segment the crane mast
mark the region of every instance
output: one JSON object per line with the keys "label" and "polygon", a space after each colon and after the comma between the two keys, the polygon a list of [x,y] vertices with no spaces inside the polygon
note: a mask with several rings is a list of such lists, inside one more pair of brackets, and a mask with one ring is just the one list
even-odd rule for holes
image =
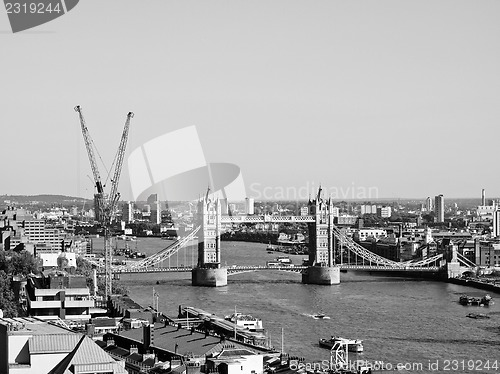
{"label": "crane mast", "polygon": [[105,301],[112,293],[112,271],[111,267],[112,261],[111,235],[110,232],[111,224],[115,214],[115,209],[120,195],[117,191],[128,137],[130,122],[134,115],[131,111],[128,113],[117,154],[117,160],[113,177],[111,181],[111,190],[109,195],[106,195],[104,191],[92,146],[92,140],[86,126],[80,105],[74,108],[79,115],[81,126],[83,136],[94,178],[95,185],[97,192],[94,196],[94,200],[96,207],[96,219],[102,226],[104,233],[105,274]]}

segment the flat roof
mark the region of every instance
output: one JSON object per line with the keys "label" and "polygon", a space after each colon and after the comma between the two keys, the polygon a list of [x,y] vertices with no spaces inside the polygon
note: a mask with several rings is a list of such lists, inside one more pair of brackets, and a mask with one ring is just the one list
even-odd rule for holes
{"label": "flat roof", "polygon": [[10,334],[27,335],[62,334],[73,334],[75,333],[62,327],[54,324],[48,323],[39,319],[28,317],[17,317],[13,318],[0,318],[0,323],[8,328]]}
{"label": "flat roof", "polygon": [[[191,333],[190,329],[179,329],[175,326],[167,325],[166,326],[162,323],[156,323],[154,327],[152,343],[151,345],[157,348],[164,350],[173,354],[177,351],[178,355],[187,355],[191,354],[197,356],[202,356],[208,353],[212,350],[220,351],[225,346],[229,344],[234,349],[240,349],[245,350],[250,353],[265,353],[257,347],[253,349],[247,346],[231,341],[221,341],[220,337],[209,335],[195,331]],[[142,344],[143,336],[143,328],[138,328],[120,332],[119,336],[128,338]]]}
{"label": "flat roof", "polygon": [[[163,324],[155,324],[154,329],[154,335],[153,346],[170,352],[175,353],[177,345],[177,354],[184,355],[190,353],[199,356],[203,355],[207,352],[221,343],[220,338],[196,332],[191,333],[191,330],[183,329],[178,329],[177,327]],[[143,328],[138,328],[120,332],[120,336],[127,337],[141,343],[143,339]]]}

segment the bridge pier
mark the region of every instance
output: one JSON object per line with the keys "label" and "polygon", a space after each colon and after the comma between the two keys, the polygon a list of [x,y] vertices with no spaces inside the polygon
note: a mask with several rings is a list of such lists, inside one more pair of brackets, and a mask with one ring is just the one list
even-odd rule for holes
{"label": "bridge pier", "polygon": [[334,266],[330,267],[328,266],[309,266],[306,271],[302,275],[302,283],[306,284],[329,285],[340,284],[340,266]]}
{"label": "bridge pier", "polygon": [[227,285],[227,268],[194,268],[192,271],[192,286],[213,287],[219,287]]}

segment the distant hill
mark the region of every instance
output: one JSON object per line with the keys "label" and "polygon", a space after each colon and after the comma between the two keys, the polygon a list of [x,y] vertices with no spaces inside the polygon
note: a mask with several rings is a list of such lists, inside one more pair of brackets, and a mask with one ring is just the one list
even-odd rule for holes
{"label": "distant hill", "polygon": [[40,194],[42,195],[0,195],[0,204],[6,204],[5,201],[10,201],[10,203],[22,204],[33,203],[56,204],[65,204],[72,203],[77,204],[85,202],[91,202],[92,200],[87,199],[78,197],[74,197],[61,195]]}

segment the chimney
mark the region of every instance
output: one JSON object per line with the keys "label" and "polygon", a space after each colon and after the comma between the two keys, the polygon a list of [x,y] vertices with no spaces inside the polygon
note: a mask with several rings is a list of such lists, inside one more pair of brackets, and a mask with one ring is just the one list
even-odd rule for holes
{"label": "chimney", "polygon": [[129,350],[130,354],[137,353],[138,355],[139,351],[138,353],[138,347],[135,345],[131,345]]}
{"label": "chimney", "polygon": [[106,345],[107,347],[110,346],[115,345],[115,342],[113,338],[108,338],[106,341]]}
{"label": "chimney", "polygon": [[88,336],[93,337],[95,334],[95,325],[91,323],[87,323],[89,324],[86,324],[86,328],[87,334]]}
{"label": "chimney", "polygon": [[147,326],[143,326],[143,350],[147,352],[150,348],[151,344],[153,344],[154,340],[153,333],[154,335],[154,328],[152,324]]}

